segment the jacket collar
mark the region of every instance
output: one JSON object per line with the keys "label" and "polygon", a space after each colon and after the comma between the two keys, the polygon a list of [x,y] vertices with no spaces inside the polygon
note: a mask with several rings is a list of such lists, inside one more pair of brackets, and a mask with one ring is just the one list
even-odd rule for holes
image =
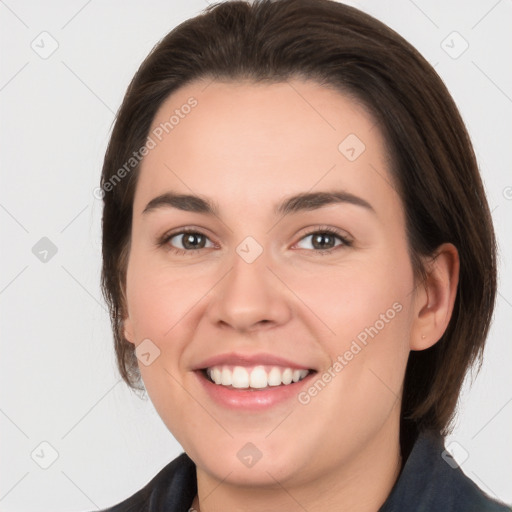
{"label": "jacket collar", "polygon": [[[385,502],[378,512],[495,512],[510,512],[512,509],[491,499],[480,490],[462,471],[444,446],[444,439],[439,433],[432,431],[423,431],[418,436],[397,480]],[[183,452],[158,473],[147,486],[123,503],[109,510],[113,512],[159,512],[163,510],[167,512],[183,512],[189,510],[197,491],[196,468],[194,462]]]}

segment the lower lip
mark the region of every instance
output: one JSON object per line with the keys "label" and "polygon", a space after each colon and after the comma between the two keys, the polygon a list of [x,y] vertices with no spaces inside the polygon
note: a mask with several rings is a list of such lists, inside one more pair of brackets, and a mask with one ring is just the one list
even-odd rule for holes
{"label": "lower lip", "polygon": [[260,389],[250,389],[252,388],[240,389],[230,388],[222,385],[216,384],[207,379],[202,371],[195,371],[197,377],[206,391],[213,400],[220,405],[232,409],[254,411],[266,409],[276,405],[293,399],[297,400],[297,396],[301,389],[307,385],[309,380],[316,372],[310,372],[303,380],[287,385],[273,386]]}

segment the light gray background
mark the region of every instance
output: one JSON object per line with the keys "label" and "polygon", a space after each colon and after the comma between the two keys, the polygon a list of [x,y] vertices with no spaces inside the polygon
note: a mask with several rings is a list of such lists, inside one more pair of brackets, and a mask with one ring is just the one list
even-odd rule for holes
{"label": "light gray background", "polygon": [[[109,319],[99,291],[101,203],[91,194],[99,181],[101,165],[114,114],[137,67],[156,42],[181,21],[196,14],[208,4],[204,0],[188,1],[81,0],[47,2],[0,0],[1,69],[0,73],[1,161],[2,182],[0,190],[1,252],[0,297],[1,316],[0,511],[85,511],[113,505],[137,491],[181,450],[147,399],[143,401],[127,389],[115,369]],[[512,69],[510,63],[512,7],[511,0],[436,1],[416,0],[349,2],[387,23],[417,47],[434,66],[454,96],[470,131],[484,178],[500,244],[500,285],[495,318],[486,351],[484,365],[469,394],[467,385],[462,396],[456,429],[447,442],[465,472],[486,492],[512,503],[512,348],[509,323],[512,312],[511,257],[512,184],[511,161]],[[58,253],[44,253],[46,245],[33,247],[45,236],[55,244]],[[56,52],[47,55],[57,43]]]}

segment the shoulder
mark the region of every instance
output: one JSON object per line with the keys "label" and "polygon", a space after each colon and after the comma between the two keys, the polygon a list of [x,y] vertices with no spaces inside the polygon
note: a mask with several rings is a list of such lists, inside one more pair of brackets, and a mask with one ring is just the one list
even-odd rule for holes
{"label": "shoulder", "polygon": [[479,488],[462,470],[444,446],[444,438],[438,433],[431,431],[425,431],[420,434],[389,497],[379,512],[396,512],[414,510],[426,512],[512,512],[511,507],[492,498]]}
{"label": "shoulder", "polygon": [[187,510],[192,502],[197,490],[195,464],[186,454],[182,453],[167,465],[141,489],[125,500],[107,509],[103,509],[99,512],[150,512],[164,510],[169,512]]}
{"label": "shoulder", "polygon": [[482,490],[475,482],[466,475],[452,456],[445,448],[444,439],[441,435],[432,434],[426,435],[424,441],[428,448],[431,452],[434,459],[432,463],[434,484],[437,489],[440,497],[446,501],[447,510],[458,512],[508,512],[512,511],[511,507],[493,498]]}

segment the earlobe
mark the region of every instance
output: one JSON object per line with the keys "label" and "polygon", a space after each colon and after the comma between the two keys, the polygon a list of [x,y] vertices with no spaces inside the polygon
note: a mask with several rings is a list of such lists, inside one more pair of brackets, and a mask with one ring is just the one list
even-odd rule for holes
{"label": "earlobe", "polygon": [[411,334],[410,345],[411,350],[424,350],[434,345],[443,335],[449,323],[452,314],[456,296],[459,276],[459,258],[457,248],[452,243],[446,243],[439,246],[432,258],[425,264],[427,275],[426,280],[417,288],[416,299],[416,308],[414,314],[414,322]]}
{"label": "earlobe", "polygon": [[133,344],[135,343],[133,333],[131,319],[128,317],[123,320],[123,325],[122,330],[123,328],[123,335],[125,339],[129,342]]}
{"label": "earlobe", "polygon": [[[127,303],[126,286],[126,276],[124,276],[124,279],[120,280],[119,283],[121,291],[121,299],[120,310],[122,314],[122,331],[124,339],[133,344],[135,344],[135,340],[133,331],[133,327],[132,323],[128,309]],[[122,259],[124,260],[127,257],[125,249],[123,249]]]}

